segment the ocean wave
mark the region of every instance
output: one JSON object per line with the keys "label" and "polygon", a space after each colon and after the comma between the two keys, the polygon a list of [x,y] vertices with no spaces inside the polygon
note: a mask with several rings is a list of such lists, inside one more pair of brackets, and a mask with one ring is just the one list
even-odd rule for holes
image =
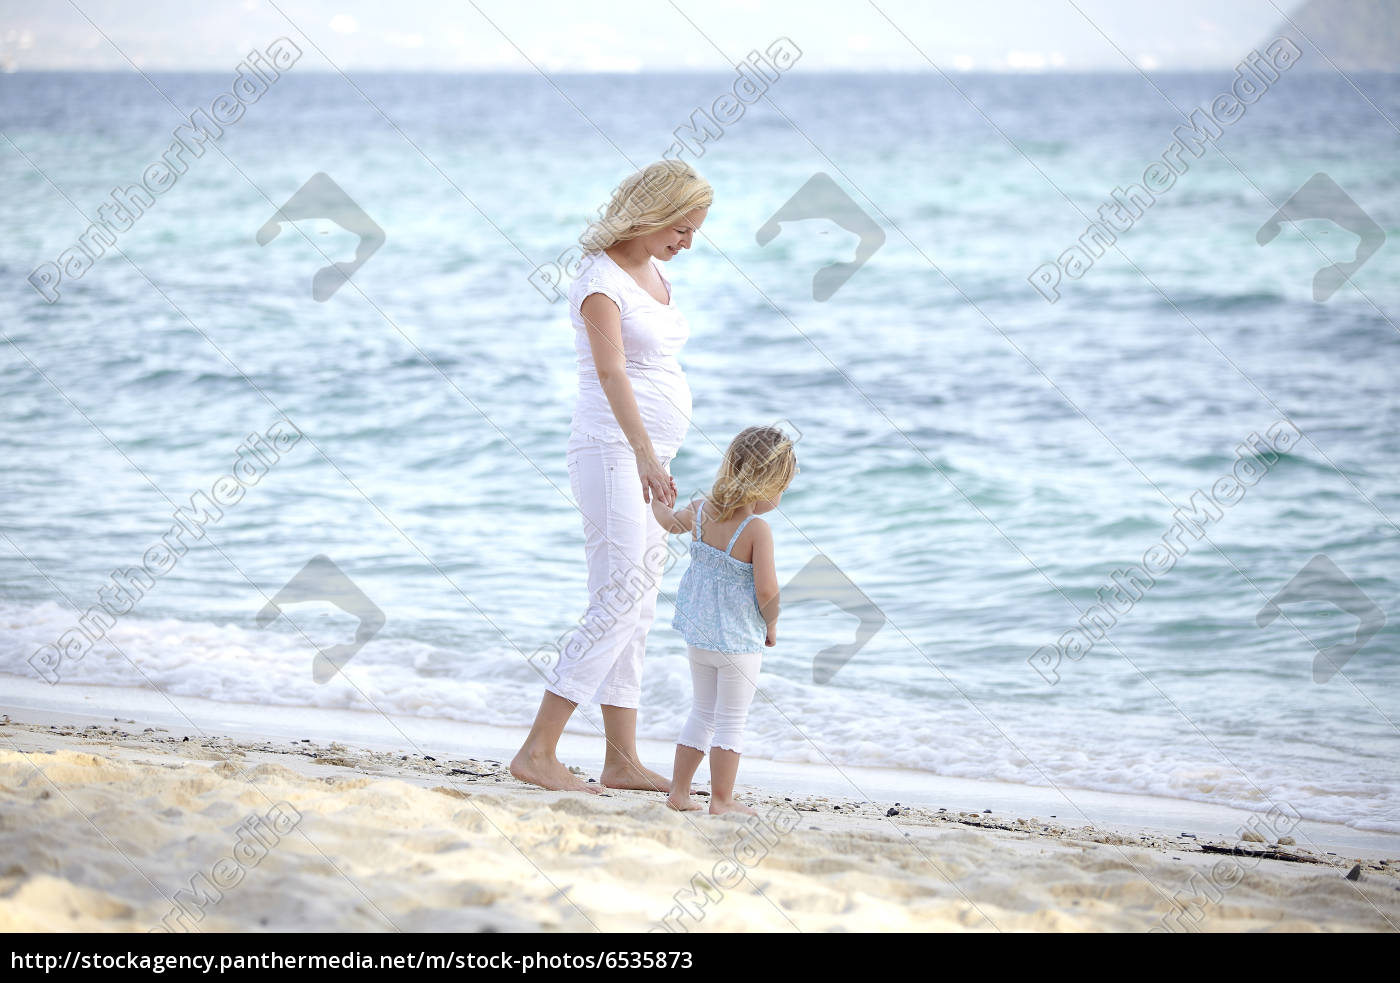
{"label": "ocean wave", "polygon": [[[1400,793],[1377,762],[1355,762],[1349,769],[1334,760],[1320,778],[1312,747],[1276,748],[1262,761],[1251,761],[1248,774],[1181,741],[1163,741],[1149,726],[1118,726],[1113,753],[1094,753],[1077,727],[1114,728],[1113,712],[1062,715],[1059,726],[1038,707],[1044,692],[1031,690],[1020,707],[981,698],[975,706],[940,685],[895,696],[889,688],[820,686],[765,669],[750,720],[749,753],[779,761],[902,768],[945,776],[1161,796],[1253,809],[1272,801],[1285,801],[1306,818],[1381,831],[1400,831]],[[502,647],[471,653],[402,637],[374,638],[348,664],[346,673],[321,686],[312,679],[313,643],[296,634],[174,619],[125,619],[79,660],[64,660],[59,683],[159,689],[178,707],[180,697],[274,706],[339,708],[518,728],[529,725],[542,683],[523,653]],[[671,742],[688,712],[692,682],[685,657],[673,646],[649,655],[640,736]],[[74,615],[56,604],[0,606],[0,674],[34,678],[28,656],[72,627]],[[572,730],[588,732],[588,725],[575,721]]]}

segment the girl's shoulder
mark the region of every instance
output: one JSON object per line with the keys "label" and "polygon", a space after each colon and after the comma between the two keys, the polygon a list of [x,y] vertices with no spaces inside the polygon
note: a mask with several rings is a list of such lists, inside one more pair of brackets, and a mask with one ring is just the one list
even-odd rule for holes
{"label": "girl's shoulder", "polygon": [[761,517],[754,514],[744,519],[738,531],[738,537],[735,543],[736,551],[743,547],[748,547],[757,542],[770,541],[772,537],[770,525]]}
{"label": "girl's shoulder", "polygon": [[771,528],[768,522],[760,516],[755,515],[749,517],[743,531],[743,536],[747,536],[755,538],[771,538]]}

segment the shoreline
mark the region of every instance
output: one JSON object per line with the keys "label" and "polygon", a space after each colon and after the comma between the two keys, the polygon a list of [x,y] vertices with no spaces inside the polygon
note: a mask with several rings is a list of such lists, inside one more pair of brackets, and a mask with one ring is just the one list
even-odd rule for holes
{"label": "shoreline", "polygon": [[[215,734],[250,742],[273,738],[346,743],[369,750],[484,757],[508,762],[528,731],[431,717],[388,717],[363,710],[228,703],[190,696],[168,697],[152,690],[76,684],[53,687],[39,681],[7,677],[7,692],[0,696],[0,711],[18,719],[105,725],[128,717],[188,735]],[[1225,805],[1148,794],[1033,785],[943,776],[897,768],[785,762],[745,755],[737,786],[748,790],[761,789],[784,796],[819,795],[839,801],[886,800],[932,808],[991,810],[996,814],[1034,815],[1061,823],[1126,831],[1141,830],[1164,835],[1186,833],[1226,840],[1268,812],[1268,802],[1253,811]],[[1400,858],[1400,835],[1304,818],[1291,831],[1294,838],[1321,853],[1331,852],[1369,859]],[[601,767],[601,725],[596,735],[567,730],[560,743],[560,759],[594,777]],[[639,738],[638,747],[644,760],[663,774],[669,774],[674,744]],[[708,763],[704,763],[695,781],[708,780]]]}
{"label": "shoreline", "polygon": [[[0,845],[9,865],[0,871],[0,929],[11,931],[593,931],[1091,931],[1400,930],[1400,854],[1314,849],[1301,837],[1242,841],[1184,827],[1167,831],[1008,810],[959,792],[940,806],[776,788],[746,762],[739,791],[762,819],[673,813],[658,793],[609,790],[600,796],[542,791],[513,780],[489,740],[474,752],[289,736],[309,722],[279,707],[280,724],[258,735],[169,724],[147,709],[105,715],[9,707],[0,718]],[[184,712],[228,709],[180,701]]]}

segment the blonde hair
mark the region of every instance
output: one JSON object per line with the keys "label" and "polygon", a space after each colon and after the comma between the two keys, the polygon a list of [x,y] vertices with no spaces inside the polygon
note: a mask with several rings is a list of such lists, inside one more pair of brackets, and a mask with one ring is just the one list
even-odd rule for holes
{"label": "blonde hair", "polygon": [[584,253],[597,253],[617,243],[643,236],[662,228],[693,210],[709,207],[713,201],[713,189],[689,163],[673,159],[662,159],[632,174],[619,185],[603,213],[584,230],[579,240]]}
{"label": "blonde hair", "polygon": [[781,429],[771,426],[748,427],[735,437],[727,449],[712,489],[707,499],[706,517],[716,521],[725,521],[744,506],[771,498],[788,487],[796,473],[796,459],[793,441]]}

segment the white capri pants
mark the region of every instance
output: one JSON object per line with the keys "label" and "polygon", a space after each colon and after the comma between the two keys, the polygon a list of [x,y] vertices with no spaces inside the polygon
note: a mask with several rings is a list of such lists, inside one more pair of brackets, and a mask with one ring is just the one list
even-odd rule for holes
{"label": "white capri pants", "polygon": [[[655,615],[656,600],[667,553],[666,534],[643,499],[635,455],[629,445],[574,434],[567,455],[572,492],[583,516],[588,573],[589,605],[586,613],[564,644],[546,690],[575,703],[589,703],[635,709],[639,707],[645,641]],[[661,464],[669,470],[670,457],[661,457]]]}
{"label": "white capri pants", "polygon": [[693,708],[678,738],[678,743],[705,752],[714,747],[742,754],[743,734],[750,705],[756,689],[762,654],[758,652],[732,655],[688,645],[694,692]]}

